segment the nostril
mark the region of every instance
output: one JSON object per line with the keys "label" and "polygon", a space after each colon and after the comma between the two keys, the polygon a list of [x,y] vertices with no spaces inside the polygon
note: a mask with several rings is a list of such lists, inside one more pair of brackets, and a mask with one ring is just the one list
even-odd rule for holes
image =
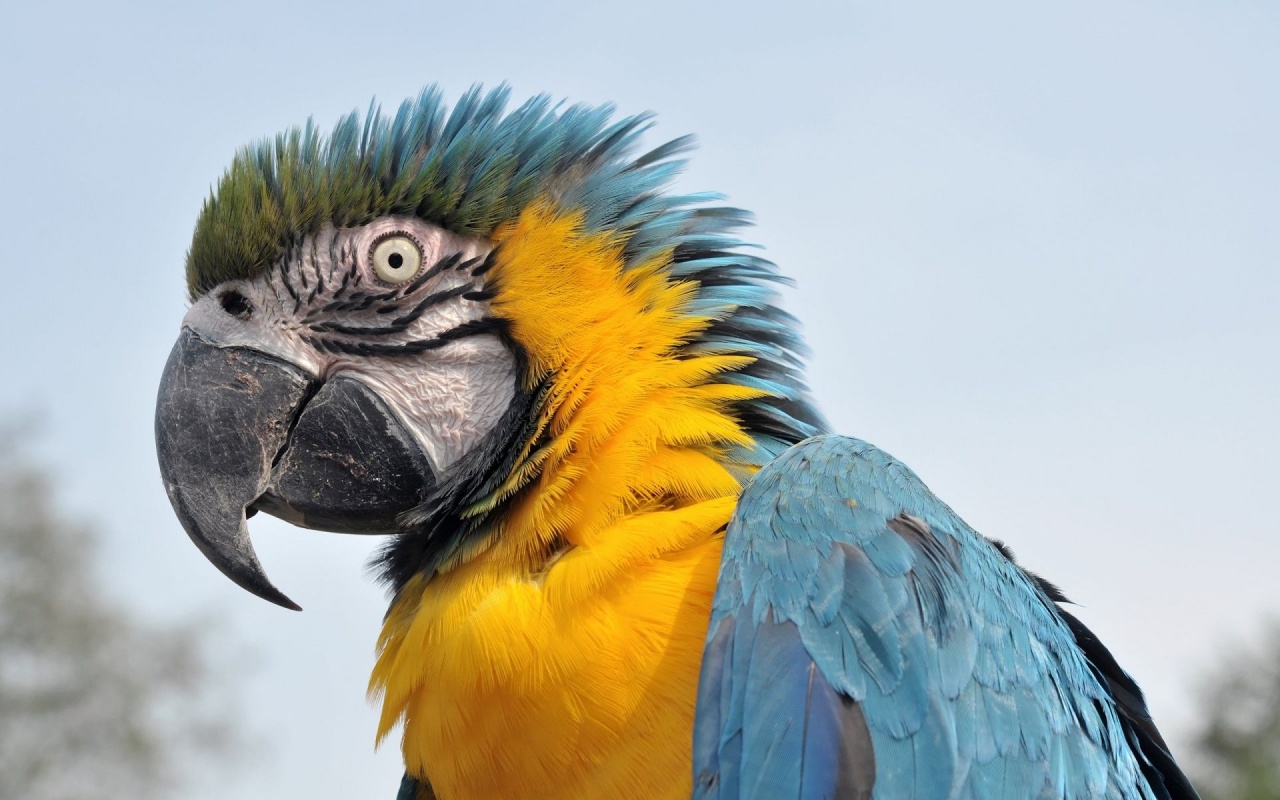
{"label": "nostril", "polygon": [[249,301],[240,292],[233,290],[229,290],[221,294],[220,301],[222,308],[229,314],[243,320],[248,320],[252,313],[252,307]]}

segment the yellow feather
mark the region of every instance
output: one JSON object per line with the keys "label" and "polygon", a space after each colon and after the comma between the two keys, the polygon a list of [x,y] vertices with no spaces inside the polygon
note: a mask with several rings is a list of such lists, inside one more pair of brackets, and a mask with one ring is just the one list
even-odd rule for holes
{"label": "yellow feather", "polygon": [[671,277],[669,255],[623,270],[624,239],[582,232],[580,219],[537,203],[494,234],[499,253],[492,273],[495,313],[505,318],[528,359],[527,387],[551,383],[541,403],[537,434],[496,494],[510,505],[483,544],[432,576],[418,575],[402,587],[384,625],[369,692],[383,701],[379,740],[403,723],[403,749],[409,773],[427,780],[442,800],[481,798],[687,798],[691,789],[691,740],[697,677],[724,532],[747,470],[725,461],[729,448],[752,443],[731,413],[732,403],[761,396],[760,391],[720,382],[717,377],[750,364],[749,357],[711,354],[677,357],[678,349],[712,322],[683,312],[698,287]]}

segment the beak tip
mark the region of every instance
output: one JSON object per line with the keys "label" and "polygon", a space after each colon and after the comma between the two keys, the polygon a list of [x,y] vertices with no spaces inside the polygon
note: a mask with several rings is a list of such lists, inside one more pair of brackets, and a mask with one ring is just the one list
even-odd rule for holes
{"label": "beak tip", "polygon": [[300,612],[304,609],[281,592],[273,588],[271,593],[263,593],[258,595],[259,597],[288,610]]}
{"label": "beak tip", "polygon": [[[236,525],[204,524],[187,527],[188,534],[207,558],[212,563],[228,578],[251,594],[287,609],[301,611],[300,607],[273,584],[265,573],[255,553],[249,535],[243,511]],[[208,537],[209,531],[225,531],[222,535]]]}

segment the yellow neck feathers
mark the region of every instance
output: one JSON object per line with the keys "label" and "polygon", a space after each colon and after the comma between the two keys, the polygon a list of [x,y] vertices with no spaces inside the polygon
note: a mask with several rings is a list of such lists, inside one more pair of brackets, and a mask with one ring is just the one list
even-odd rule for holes
{"label": "yellow neck feathers", "polygon": [[671,279],[666,258],[624,270],[618,236],[582,233],[579,219],[537,204],[497,231],[494,312],[506,318],[527,355],[530,387],[549,379],[551,389],[540,411],[539,431],[504,490],[527,486],[501,518],[484,548],[433,576],[419,575],[403,587],[386,620],[369,690],[384,699],[379,738],[404,722],[403,752],[409,773],[428,781],[442,800],[473,798],[687,798],[691,784],[691,735],[698,673],[722,539],[741,485],[723,463],[725,448],[751,443],[730,412],[733,402],[760,396],[754,389],[716,382],[716,375],[742,367],[751,359],[721,355],[678,357],[679,348],[712,321],[681,313],[698,287]]}

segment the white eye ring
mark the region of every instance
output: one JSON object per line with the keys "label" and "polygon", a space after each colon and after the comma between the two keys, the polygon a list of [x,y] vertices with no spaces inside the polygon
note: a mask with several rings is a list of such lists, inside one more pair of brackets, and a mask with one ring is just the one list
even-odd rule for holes
{"label": "white eye ring", "polygon": [[371,259],[374,271],[379,279],[389,284],[402,284],[416,276],[420,269],[422,261],[422,255],[419,246],[412,238],[402,235],[393,235],[384,238],[375,243],[371,255]]}

